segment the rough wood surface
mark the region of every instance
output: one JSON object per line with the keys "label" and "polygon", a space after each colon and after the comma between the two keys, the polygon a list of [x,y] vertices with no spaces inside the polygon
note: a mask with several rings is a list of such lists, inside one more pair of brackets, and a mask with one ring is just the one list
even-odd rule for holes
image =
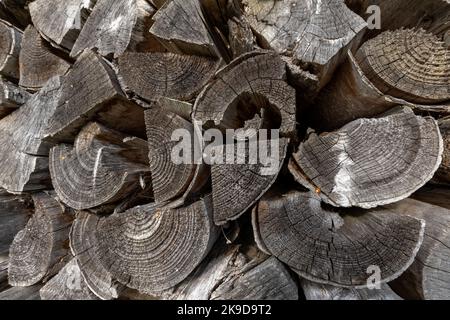
{"label": "rough wood surface", "polygon": [[87,20],[78,38],[75,43],[71,52],[72,57],[78,56],[83,50],[96,48],[101,55],[105,56],[112,55],[117,58],[127,50],[136,51],[138,48],[146,39],[152,16],[155,10],[146,0],[98,0],[91,14]]}
{"label": "rough wood surface", "polygon": [[380,271],[380,282],[385,283],[398,277],[411,265],[422,243],[425,225],[424,221],[409,217],[397,215],[391,210],[375,210],[366,212],[360,209],[352,211],[338,211],[322,206],[318,194],[293,191],[282,195],[265,196],[254,210],[253,224],[257,241],[262,250],[270,253],[288,265],[302,277],[317,282],[341,287],[358,288],[366,287],[370,276],[369,267],[376,266]]}
{"label": "rough wood surface", "polygon": [[443,160],[441,166],[437,172],[434,178],[436,181],[447,184],[450,184],[450,118],[446,119],[439,120],[439,126],[444,142],[444,147]]}
{"label": "rough wood surface", "polygon": [[84,127],[78,136],[74,146],[66,145],[59,145],[50,150],[50,171],[53,185],[57,194],[64,203],[75,209],[80,210],[91,208],[121,200],[142,188],[139,183],[149,171],[147,153],[147,142],[138,138],[133,138],[106,128],[96,123],[90,123]]}
{"label": "rough wood surface", "polygon": [[12,287],[2,292],[0,292],[0,301],[3,300],[40,300],[39,292],[40,288],[41,290],[42,284],[38,284],[33,286],[27,287]]}
{"label": "rough wood surface", "polygon": [[450,197],[448,196],[450,193],[450,187],[444,186],[439,186],[427,185],[426,187],[422,188],[414,194],[413,193],[412,198],[420,201],[428,203],[445,208],[450,210]]}
{"label": "rough wood surface", "polygon": [[22,105],[27,102],[31,95],[26,91],[22,88],[4,79],[0,79],[0,119],[6,116]]}
{"label": "rough wood surface", "polygon": [[407,107],[394,110],[389,114],[379,118],[367,119],[360,119],[350,123],[336,132],[319,135],[311,133],[308,139],[300,145],[289,165],[291,172],[298,181],[314,192],[318,192],[323,201],[338,207],[348,207],[355,206],[363,208],[372,208],[380,205],[392,203],[406,198],[423,186],[431,179],[441,163],[443,148],[443,141],[436,121],[430,117],[425,118],[417,116]]}
{"label": "rough wood surface", "polygon": [[52,194],[40,193],[33,196],[35,212],[23,230],[16,235],[10,248],[8,272],[9,284],[13,286],[19,286],[24,287],[36,284],[46,277],[49,277],[58,272],[62,266],[61,263],[67,256],[69,248],[69,232],[73,219],[73,215],[66,210],[54,197]]}
{"label": "rough wood surface", "polygon": [[0,19],[0,74],[6,77],[15,79],[19,79],[19,56],[22,38],[22,32],[7,22]]}
{"label": "rough wood surface", "polygon": [[20,80],[19,85],[27,89],[36,90],[43,87],[48,81],[50,79],[55,76],[62,76],[66,73],[70,66],[69,62],[57,55],[46,41],[42,38],[38,32],[33,26],[29,26],[25,31],[23,35],[23,39],[19,58],[20,64]]}

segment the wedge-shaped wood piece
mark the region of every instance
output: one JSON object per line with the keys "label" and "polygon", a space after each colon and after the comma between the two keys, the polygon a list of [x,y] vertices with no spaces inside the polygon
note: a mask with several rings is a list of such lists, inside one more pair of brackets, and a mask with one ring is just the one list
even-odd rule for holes
{"label": "wedge-shaped wood piece", "polygon": [[27,91],[8,81],[0,78],[0,119],[11,113],[26,102],[27,102],[31,95]]}
{"label": "wedge-shaped wood piece", "polygon": [[23,36],[21,31],[10,24],[6,21],[0,20],[0,75],[11,78],[15,79],[19,79],[19,55],[21,46],[22,36]]}
{"label": "wedge-shaped wood piece", "polygon": [[10,248],[8,273],[9,279],[9,284],[13,286],[30,286],[38,283],[45,278],[56,274],[63,265],[61,262],[67,257],[69,248],[68,243],[70,227],[73,220],[73,214],[65,210],[64,206],[55,199],[51,194],[43,193],[39,193],[33,196],[35,208],[35,213],[28,222],[25,228],[17,234]]}
{"label": "wedge-shaped wood piece", "polygon": [[348,9],[343,0],[329,0],[325,1],[315,0],[291,0],[281,1],[243,0],[245,13],[252,27],[260,37],[264,47],[271,48],[280,53],[291,55],[298,62],[315,70],[320,76],[321,84],[325,84],[329,80],[335,69],[345,55],[346,51],[359,43],[364,33],[366,24],[363,19]]}
{"label": "wedge-shaped wood piece", "polygon": [[43,37],[55,44],[70,50],[75,42],[90,12],[97,0],[67,0],[63,1],[55,0],[35,0],[29,6],[30,12],[33,23],[37,30],[41,33]]}
{"label": "wedge-shaped wood piece", "polygon": [[311,190],[317,192],[324,201],[334,206],[341,207],[351,207],[372,208],[382,205],[396,202],[406,198],[423,186],[430,180],[441,164],[443,149],[443,141],[436,121],[430,117],[425,118],[417,116],[408,108],[404,107],[392,111],[392,113],[379,118],[367,119],[360,119],[352,122],[335,132],[319,135],[311,133],[306,141],[300,144],[298,152],[294,154],[289,166],[291,172],[300,183]]}
{"label": "wedge-shaped wood piece", "polygon": [[[191,193],[195,193],[207,182],[209,175],[207,168],[200,162],[196,161],[195,154],[201,155],[200,144],[195,142],[196,137],[193,125],[188,121],[173,113],[161,108],[153,108],[145,112],[149,150],[148,157],[150,161],[150,168],[154,195],[157,203],[163,203],[170,200],[175,200],[180,198],[184,199]],[[191,154],[185,154],[183,159],[175,159],[171,156],[181,146],[186,146],[184,152]],[[175,137],[183,139],[181,141],[175,141],[171,139],[177,132],[182,130],[183,135]]]}
{"label": "wedge-shaped wood piece", "polygon": [[361,289],[344,288],[317,283],[305,279],[301,279],[301,286],[307,300],[319,301],[324,300],[400,300],[404,300],[396,294],[387,284],[382,284],[379,288],[367,289],[369,288]]}
{"label": "wedge-shaped wood piece", "polygon": [[212,38],[205,23],[205,19],[201,10],[200,0],[175,0],[171,1],[167,1],[157,12],[153,17],[154,23],[150,29],[150,33],[157,37],[162,43],[166,47],[172,52],[190,54],[197,54],[218,57],[217,51]]}
{"label": "wedge-shaped wood piece", "polygon": [[62,202],[75,209],[80,210],[91,208],[121,200],[141,188],[139,180],[149,173],[147,153],[148,149],[146,141],[138,138],[130,137],[95,123],[90,123],[82,129],[75,142],[75,146],[65,145],[59,145],[50,150],[50,172],[54,188]]}
{"label": "wedge-shaped wood piece", "polygon": [[393,282],[392,286],[398,294],[407,299],[446,300],[450,293],[450,235],[448,229],[450,222],[450,210],[411,199],[408,199],[398,203],[386,207],[404,216],[409,216],[424,220],[426,221],[425,234],[423,243],[414,262],[408,270],[399,278]]}
{"label": "wedge-shaped wood piece", "polygon": [[388,282],[398,277],[411,265],[422,243],[425,225],[424,221],[406,216],[397,215],[391,210],[385,209],[369,211],[358,210],[341,212],[322,206],[320,198],[317,194],[293,191],[283,195],[269,195],[259,202],[253,213],[253,222],[256,239],[261,248],[284,262],[302,277],[312,281],[341,287],[358,288],[367,287],[367,283],[374,270],[379,272],[381,283]]}
{"label": "wedge-shaped wood piece", "polygon": [[360,48],[355,56],[366,77],[382,92],[414,103],[433,104],[450,101],[450,48],[446,48],[445,44],[434,35],[421,30],[407,29],[394,31],[387,31],[368,41]]}
{"label": "wedge-shaped wood piece", "polygon": [[84,49],[97,49],[100,54],[104,56],[112,55],[117,58],[127,50],[135,51],[140,44],[146,40],[151,22],[151,17],[155,11],[148,1],[144,0],[97,0],[97,3],[88,19],[72,49],[71,56],[76,58]]}
{"label": "wedge-shaped wood piece", "polygon": [[210,122],[219,127],[226,129],[236,129],[245,127],[245,122],[254,119],[256,115],[261,118],[260,125],[254,129],[280,129],[280,135],[287,136],[294,134],[296,126],[295,114],[296,110],[296,102],[295,89],[287,85],[286,64],[276,53],[252,52],[235,60],[218,72],[214,81],[205,88],[196,100],[193,113],[193,119],[206,124]]}
{"label": "wedge-shaped wood piece", "polygon": [[124,86],[130,91],[149,101],[157,101],[162,97],[166,97],[174,99],[187,101],[193,99],[201,90],[213,76],[218,67],[218,62],[210,58],[197,56],[191,56],[169,53],[152,52],[144,53],[127,52],[119,58],[119,74],[123,80]]}
{"label": "wedge-shaped wood piece", "polygon": [[70,66],[70,63],[56,54],[49,44],[45,42],[45,41],[34,27],[30,25],[25,31],[23,35],[23,39],[20,54],[20,86],[33,90],[37,90],[45,85],[49,79],[55,76],[62,76],[66,73]]}
{"label": "wedge-shaped wood piece", "polygon": [[126,100],[112,68],[99,56],[91,51],[85,51],[77,60],[68,74],[64,77],[61,90],[61,96],[58,102],[58,107],[48,124],[45,135],[49,141],[58,142],[73,142],[80,129],[92,119],[116,130],[140,137],[145,137],[145,126],[142,107]]}
{"label": "wedge-shaped wood piece", "polygon": [[39,293],[42,300],[98,300],[98,297],[91,292],[82,275],[76,259],[74,257],[58,274],[51,279],[40,289]]}
{"label": "wedge-shaped wood piece", "polygon": [[44,133],[46,127],[49,120],[56,110],[58,98],[59,98],[60,79],[57,77],[50,80],[46,86],[28,100],[28,102],[16,111],[4,118],[0,122],[0,143],[1,147],[0,158],[1,165],[9,170],[0,170],[0,186],[10,192],[17,193],[34,190],[41,190],[49,185],[48,158],[48,153],[51,145],[43,141]]}
{"label": "wedge-shaped wood piece", "polygon": [[[174,286],[182,281],[193,271],[206,255],[217,238],[218,231],[212,222],[210,197],[205,198],[187,207],[176,209],[170,209],[159,207],[153,204],[137,207],[120,214],[115,214],[106,218],[100,219],[96,216],[85,214],[80,215],[74,224],[71,236],[71,246],[85,277],[95,276],[110,277],[129,287],[144,293],[158,292]],[[96,294],[97,289],[90,286]],[[97,271],[102,270],[102,275]]]}
{"label": "wedge-shaped wood piece", "polygon": [[436,174],[434,179],[439,182],[447,184],[450,184],[450,118],[439,120],[439,127],[443,137],[444,143],[444,147],[443,160],[441,166]]}

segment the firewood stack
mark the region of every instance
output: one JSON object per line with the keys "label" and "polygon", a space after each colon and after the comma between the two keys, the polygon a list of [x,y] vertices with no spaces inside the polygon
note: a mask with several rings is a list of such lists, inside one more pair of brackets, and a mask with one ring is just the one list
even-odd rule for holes
{"label": "firewood stack", "polygon": [[[0,2],[0,299],[430,299],[450,299],[450,2],[446,0],[88,0],[4,0]],[[191,135],[186,163],[172,161],[178,143],[173,134],[181,129]],[[249,142],[254,139],[276,156],[270,171],[262,158],[256,156]],[[225,162],[206,162],[205,152],[226,148],[237,152]],[[369,30],[367,8],[377,4],[381,11],[381,30]],[[226,133],[234,131],[231,141],[214,141],[209,132]]]}

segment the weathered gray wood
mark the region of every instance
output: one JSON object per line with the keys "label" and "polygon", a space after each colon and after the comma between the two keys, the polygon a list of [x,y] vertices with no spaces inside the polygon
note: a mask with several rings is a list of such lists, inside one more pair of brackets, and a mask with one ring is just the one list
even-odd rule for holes
{"label": "weathered gray wood", "polygon": [[412,195],[412,198],[420,201],[428,203],[445,208],[450,210],[450,198],[449,196],[450,192],[450,188],[446,186],[439,186],[427,185]]}
{"label": "weathered gray wood", "polygon": [[0,119],[6,116],[22,105],[27,102],[31,95],[27,91],[4,79],[0,78]]}
{"label": "weathered gray wood", "polygon": [[150,29],[150,33],[157,37],[161,42],[169,51],[177,53],[194,54],[218,57],[217,49],[205,23],[199,0],[173,0],[171,1],[166,1],[153,17],[154,23]]}
{"label": "weathered gray wood", "polygon": [[101,57],[91,51],[85,51],[77,60],[70,71],[64,78],[61,87],[61,93],[56,111],[51,118],[47,127],[45,134],[47,140],[55,142],[73,142],[80,129],[92,119],[118,131],[140,137],[145,137],[145,126],[143,114],[143,108],[125,99],[124,94],[112,69]]}
{"label": "weathered gray wood", "polygon": [[407,299],[418,299],[435,300],[448,299],[450,292],[450,235],[448,226],[450,225],[450,210],[435,206],[411,199],[408,199],[398,203],[388,206],[389,209],[394,211],[398,214],[414,217],[426,221],[425,234],[423,243],[414,262],[409,269],[396,280],[392,285],[398,294]]}
{"label": "weathered gray wood", "polygon": [[446,118],[448,119],[443,119],[439,121],[439,126],[444,142],[444,147],[443,160],[441,166],[437,172],[434,178],[435,181],[447,184],[450,184],[450,118]]}
{"label": "weathered gray wood", "polygon": [[0,292],[4,291],[5,290],[9,287],[8,284],[7,270],[8,268],[8,259],[0,256]]}
{"label": "weathered gray wood", "polygon": [[29,6],[31,17],[34,25],[44,38],[58,45],[70,50],[78,36],[90,12],[97,0],[67,0],[63,1],[55,0],[35,0]]}
{"label": "weathered gray wood", "polygon": [[218,230],[213,226],[210,196],[187,207],[176,209],[170,209],[157,206],[153,204],[133,208],[122,214],[117,214],[101,219],[93,215],[81,214],[75,222],[71,234],[71,247],[79,262],[80,267],[86,279],[100,276],[108,278],[108,287],[102,283],[100,288],[91,286],[87,279],[89,287],[98,295],[98,291],[103,292],[110,289],[112,278],[116,280],[130,288],[136,289],[144,293],[158,292],[173,287],[185,279],[197,266],[210,250],[218,235]]}
{"label": "weathered gray wood", "polygon": [[312,192],[292,191],[286,194],[278,194],[268,195],[259,202],[253,213],[254,234],[262,250],[271,253],[290,267],[302,277],[316,282],[349,288],[367,288],[369,278],[372,274],[370,268],[375,267],[379,268],[380,283],[386,283],[400,276],[413,262],[423,240],[425,222],[411,217],[398,215],[392,210],[385,209],[366,211],[360,209],[341,211],[322,206],[320,197]]}
{"label": "weathered gray wood", "polygon": [[196,97],[201,90],[213,76],[218,67],[218,62],[210,58],[197,56],[191,56],[168,53],[162,53],[158,52],[150,53],[141,53],[127,52],[119,58],[119,74],[123,80],[123,84],[127,91],[130,91],[149,101],[158,101],[162,96],[179,100],[189,101]]}
{"label": "weathered gray wood", "polygon": [[316,283],[302,278],[301,282],[301,286],[307,300],[312,300],[316,301],[323,300],[404,300],[396,294],[387,284],[382,284],[380,289],[355,289],[343,288],[322,284]]}
{"label": "weathered gray wood", "polygon": [[23,39],[19,58],[20,64],[20,79],[19,83],[21,87],[24,87],[33,90],[41,89],[53,76],[63,76],[69,68],[71,64],[67,61],[56,54],[49,44],[43,39],[35,28],[30,25],[25,31],[23,35]]}
{"label": "weathered gray wood", "polygon": [[363,19],[347,8],[342,0],[329,0],[325,1],[313,0],[287,0],[281,1],[243,0],[245,13],[252,27],[259,36],[259,40],[265,48],[271,48],[280,53],[291,55],[300,64],[315,71],[319,76],[321,87],[328,82],[336,67],[345,57],[346,52],[359,44],[367,25]]}
{"label": "weathered gray wood", "polygon": [[51,279],[39,290],[41,300],[99,300],[89,289],[82,275],[76,259],[74,257],[58,274]]}
{"label": "weathered gray wood", "polygon": [[324,201],[332,205],[340,207],[350,207],[355,206],[368,209],[381,205],[392,203],[406,198],[423,186],[430,180],[441,164],[443,149],[443,143],[437,123],[433,118],[415,116],[411,109],[405,107],[394,110],[383,117],[370,119],[360,119],[350,123],[336,132],[320,135],[312,132],[307,140],[299,145],[299,149],[290,162],[289,167],[296,180],[312,191],[317,192]]}
{"label": "weathered gray wood", "polygon": [[233,17],[232,19],[228,20],[229,38],[228,40],[233,60],[242,55],[253,51],[258,49],[256,42],[255,36],[254,36],[250,25],[245,16],[239,17],[241,18]]}
{"label": "weathered gray wood", "polygon": [[22,38],[22,32],[18,29],[6,21],[0,20],[0,74],[6,77],[15,79],[19,79],[19,55]]}
{"label": "weathered gray wood", "polygon": [[33,285],[38,283],[46,277],[50,277],[58,272],[63,265],[62,262],[67,257],[69,248],[68,246],[69,232],[73,219],[73,215],[64,208],[64,206],[55,199],[53,194],[40,193],[33,196],[35,208],[35,212],[23,230],[16,235],[10,249],[9,255],[8,276],[10,285],[23,287]]}
{"label": "weathered gray wood", "polygon": [[4,118],[0,122],[0,143],[2,151],[0,154],[0,162],[4,168],[9,169],[0,171],[0,187],[2,187],[10,192],[17,193],[34,190],[41,190],[49,185],[48,158],[48,152],[51,145],[43,141],[44,133],[50,119],[56,110],[61,80],[57,77],[51,79],[46,86],[28,100],[26,104],[13,113]]}
{"label": "weathered gray wood", "polygon": [[97,3],[87,21],[73,47],[70,56],[75,57],[82,53],[86,49],[97,49],[99,53],[104,56],[112,55],[117,58],[127,50],[136,51],[141,44],[151,35],[148,32],[151,22],[151,18],[155,10],[146,0],[97,0]]}
{"label": "weathered gray wood", "polygon": [[13,287],[6,290],[2,292],[0,292],[0,300],[40,300],[39,293],[40,288],[41,290],[42,284],[38,284],[33,286],[27,287]]}
{"label": "weathered gray wood", "polygon": [[50,150],[50,172],[54,188],[62,202],[77,210],[87,209],[121,200],[142,188],[139,182],[149,173],[148,162],[148,149],[146,141],[138,138],[133,138],[102,126],[97,123],[90,123],[83,128],[76,140],[74,146],[66,145],[59,145]]}

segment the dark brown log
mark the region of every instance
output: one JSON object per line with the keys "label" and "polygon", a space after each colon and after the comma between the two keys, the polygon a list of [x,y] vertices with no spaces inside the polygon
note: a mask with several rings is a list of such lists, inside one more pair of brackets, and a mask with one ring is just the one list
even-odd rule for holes
{"label": "dark brown log", "polygon": [[97,3],[88,19],[72,49],[71,56],[75,57],[82,53],[84,49],[97,49],[100,54],[104,56],[112,55],[116,58],[125,52],[126,50],[137,51],[139,46],[151,35],[147,33],[151,23],[151,18],[155,10],[146,0],[97,0]]}
{"label": "dark brown log", "polygon": [[342,211],[322,206],[320,197],[312,192],[307,193],[293,191],[282,195],[269,195],[262,199],[254,210],[253,217],[255,236],[259,245],[263,251],[271,253],[289,266],[302,277],[316,282],[349,288],[364,288],[369,284],[370,268],[374,267],[379,268],[379,283],[388,282],[400,276],[413,262],[422,242],[425,225],[424,221],[406,216],[396,215],[393,210],[384,209],[369,211],[359,209]]}
{"label": "dark brown log", "polygon": [[450,210],[450,198],[449,196],[450,192],[450,188],[446,186],[438,186],[428,185],[422,188],[411,196],[415,199],[424,202],[428,203],[445,208]]}
{"label": "dark brown log", "polygon": [[27,91],[6,80],[0,78],[0,119],[6,116],[22,105],[27,102],[31,95]]}
{"label": "dark brown log", "polygon": [[443,143],[437,123],[433,118],[415,116],[411,109],[404,107],[396,109],[383,117],[370,119],[360,119],[352,122],[335,132],[321,135],[311,132],[308,139],[300,145],[298,151],[290,162],[289,168],[296,180],[313,192],[317,192],[326,203],[339,207],[350,207],[355,206],[368,209],[381,205],[392,203],[406,198],[423,186],[431,179],[442,162]]}
{"label": "dark brown log", "polygon": [[131,102],[126,100],[115,75],[111,67],[98,55],[90,51],[85,51],[77,60],[68,74],[64,77],[61,88],[61,92],[56,111],[51,118],[45,134],[47,140],[55,142],[73,142],[80,129],[92,119],[116,130],[140,137],[145,137],[145,126],[143,114],[143,108]]}
{"label": "dark brown log", "polygon": [[202,12],[199,0],[172,0],[166,2],[157,12],[153,17],[154,23],[150,29],[150,33],[157,37],[161,42],[169,51],[177,53],[194,54],[210,56],[215,57],[219,57],[212,38],[205,23],[205,19]]}
{"label": "dark brown log", "polygon": [[0,292],[0,300],[40,300],[39,291],[42,287],[42,284],[38,284],[33,286],[27,287],[13,287],[6,290],[2,292]]}
{"label": "dark brown log", "polygon": [[22,38],[22,32],[16,28],[6,21],[0,20],[0,74],[6,77],[15,79],[19,79],[19,57],[20,49]]}
{"label": "dark brown log", "polygon": [[20,86],[32,90],[36,90],[41,88],[46,84],[48,80],[55,76],[62,76],[66,73],[71,64],[53,52],[49,45],[41,37],[37,30],[33,26],[29,26],[25,31],[23,35],[23,39],[20,54]]}
{"label": "dark brown log", "polygon": [[30,24],[30,15],[27,9],[27,5],[33,0],[2,0],[0,3],[0,19],[6,20],[15,25],[23,29]]}
{"label": "dark brown log", "polygon": [[444,147],[443,160],[441,166],[437,172],[434,178],[437,182],[445,183],[446,184],[450,184],[450,118],[446,119],[439,120],[439,126],[444,142]]}
{"label": "dark brown log", "polygon": [[[270,48],[280,53],[291,55],[300,64],[319,75],[321,87],[328,82],[335,69],[342,61],[347,51],[357,46],[362,38],[367,24],[357,15],[347,8],[343,1],[339,0],[320,1],[316,0],[299,1],[295,0],[283,1],[275,1],[243,0],[245,12],[252,27],[259,36],[259,42],[266,48]],[[331,22],[329,17],[333,17]]]}
{"label": "dark brown log", "polygon": [[66,204],[75,209],[80,210],[92,208],[121,200],[132,193],[141,189],[140,182],[149,173],[148,162],[148,149],[146,141],[137,138],[133,138],[106,128],[96,123],[90,123],[82,129],[75,142],[75,146],[65,145],[60,145],[53,148],[50,152],[50,172],[54,188],[60,199]]}
{"label": "dark brown log", "polygon": [[237,58],[242,55],[253,51],[258,49],[256,42],[255,36],[253,35],[251,27],[245,16],[239,18],[233,17],[232,19],[228,20],[229,38],[228,40],[232,57],[233,59]]}
{"label": "dark brown log", "polygon": [[40,190],[44,189],[49,185],[48,158],[48,154],[51,144],[47,143],[43,141],[44,133],[49,120],[53,115],[56,109],[59,96],[59,91],[61,80],[57,77],[51,79],[46,86],[28,100],[29,101],[15,112],[4,118],[0,122],[0,143],[2,150],[0,153],[0,163],[9,170],[0,170],[0,186],[12,193],[19,193],[25,191]]}
{"label": "dark brown log", "polygon": [[62,270],[39,290],[41,300],[99,300],[89,289],[82,275],[76,259],[74,257]]}
{"label": "dark brown log", "polygon": [[[187,207],[174,210],[160,207],[152,204],[131,209],[124,213],[101,219],[93,215],[81,213],[75,222],[71,234],[71,247],[78,260],[79,264],[91,290],[99,296],[104,298],[103,292],[111,291],[111,282],[115,279],[130,288],[136,289],[144,293],[150,293],[165,290],[176,285],[182,281],[193,271],[206,255],[217,238],[218,230],[213,226],[210,196]],[[102,280],[94,283],[92,276]]]}
{"label": "dark brown log", "polygon": [[379,289],[354,289],[344,288],[315,283],[305,279],[301,279],[301,286],[305,295],[307,300],[315,300],[313,301],[322,300],[403,300],[386,284],[382,284]]}
{"label": "dark brown log", "polygon": [[158,101],[162,96],[179,100],[189,101],[196,97],[201,90],[213,76],[218,67],[218,61],[205,57],[181,55],[170,53],[137,53],[127,52],[119,58],[119,74],[123,80],[124,87],[130,91],[149,101]]}
{"label": "dark brown log", "polygon": [[16,235],[10,248],[9,257],[8,276],[10,285],[23,287],[33,285],[38,283],[45,278],[56,274],[64,264],[64,259],[68,257],[69,243],[68,243],[70,227],[73,220],[73,215],[64,208],[54,197],[54,195],[45,193],[40,193],[33,196],[35,208],[35,213],[28,222],[25,228]]}
{"label": "dark brown log", "polygon": [[388,206],[389,210],[395,211],[398,214],[423,219],[426,223],[424,240],[415,260],[411,267],[395,281],[391,284],[395,291],[404,298],[409,299],[418,299],[435,300],[448,299],[450,292],[450,236],[448,230],[450,223],[450,210],[428,204],[414,200],[408,199],[398,203]]}
{"label": "dark brown log", "polygon": [[55,0],[34,0],[29,7],[32,20],[34,25],[44,38],[53,43],[70,50],[75,42],[90,12],[97,0],[67,0],[63,1]]}

